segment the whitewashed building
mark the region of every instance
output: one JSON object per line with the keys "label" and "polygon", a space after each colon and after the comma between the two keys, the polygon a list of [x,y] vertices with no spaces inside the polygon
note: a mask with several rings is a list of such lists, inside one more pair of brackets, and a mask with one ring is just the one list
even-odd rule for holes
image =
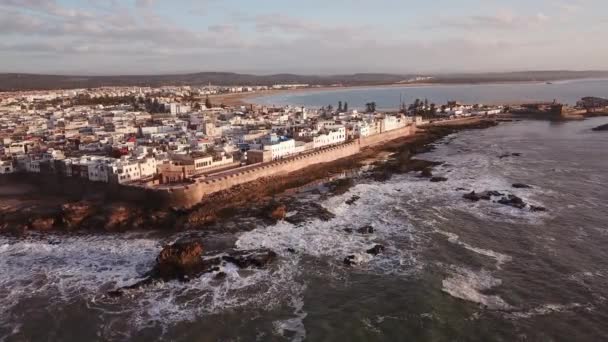
{"label": "whitewashed building", "polygon": [[346,141],[346,128],[342,125],[326,125],[324,128],[324,133],[319,134],[313,138],[313,148],[319,148],[333,145],[342,143]]}
{"label": "whitewashed building", "polygon": [[10,174],[15,172],[15,169],[12,160],[0,160],[0,174]]}

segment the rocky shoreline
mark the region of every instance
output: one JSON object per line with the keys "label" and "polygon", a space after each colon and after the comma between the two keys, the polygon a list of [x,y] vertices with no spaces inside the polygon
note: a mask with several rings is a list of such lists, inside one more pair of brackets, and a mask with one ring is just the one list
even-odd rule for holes
{"label": "rocky shoreline", "polygon": [[[462,130],[487,128],[499,124],[493,120],[480,120],[449,126],[432,126],[412,137],[408,137],[365,149],[359,154],[330,163],[311,166],[287,175],[262,179],[235,187],[209,196],[196,206],[188,210],[173,208],[163,210],[153,209],[127,202],[106,202],[99,199],[89,198],[74,202],[60,197],[46,198],[45,202],[39,200],[41,195],[31,194],[23,197],[24,204],[3,207],[0,212],[0,234],[22,235],[31,232],[68,233],[78,231],[121,232],[131,230],[185,231],[190,230],[239,231],[254,229],[257,223],[271,223],[284,218],[287,211],[295,205],[303,209],[301,215],[327,217],[331,214],[313,204],[303,204],[298,201],[297,192],[291,194],[290,190],[304,187],[321,179],[328,179],[345,172],[359,169],[372,159],[383,153],[391,153],[388,161],[375,161],[370,177],[379,181],[388,180],[393,174],[416,172],[434,182],[446,181],[442,177],[433,177],[432,170],[438,163],[414,158],[416,154],[427,152],[433,149],[432,143],[448,135]],[[351,179],[325,182],[331,194],[345,192],[354,184]],[[294,221],[305,219],[297,216],[288,219]],[[253,219],[246,222],[240,219],[245,217]]]}
{"label": "rocky shoreline", "polygon": [[592,129],[594,131],[608,131],[608,124],[603,124],[605,125],[601,125]]}

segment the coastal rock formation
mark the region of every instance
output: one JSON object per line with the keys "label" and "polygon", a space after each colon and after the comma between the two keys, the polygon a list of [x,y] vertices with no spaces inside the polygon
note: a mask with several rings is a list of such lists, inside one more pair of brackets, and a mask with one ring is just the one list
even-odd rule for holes
{"label": "coastal rock formation", "polygon": [[277,254],[273,251],[266,249],[259,249],[261,250],[245,251],[237,251],[233,252],[228,255],[221,257],[225,261],[234,264],[240,268],[248,268],[252,267],[257,268],[262,268],[273,262],[277,258]]}
{"label": "coastal rock formation", "polygon": [[608,131],[608,124],[604,124],[604,125],[599,126],[592,129],[594,131]]}
{"label": "coastal rock formation", "polygon": [[373,226],[369,225],[362,227],[358,229],[357,228],[357,233],[362,234],[372,234],[374,233],[374,229]]}
{"label": "coastal rock formation", "polygon": [[489,201],[492,200],[492,197],[496,197],[503,196],[503,194],[497,191],[487,191],[480,193],[478,193],[474,191],[470,192],[472,193],[468,193],[464,195],[463,194],[463,198],[471,201],[477,202],[481,200]]}
{"label": "coastal rock formation", "polygon": [[278,221],[286,219],[285,218],[287,213],[287,209],[285,205],[282,204],[278,206],[271,212],[271,218]]}
{"label": "coastal rock formation", "polygon": [[463,198],[474,202],[477,202],[481,200],[491,200],[491,194],[488,192],[478,193],[474,191],[471,192],[464,195],[463,194]]}
{"label": "coastal rock formation", "polygon": [[533,187],[531,186],[526,184],[520,183],[516,183],[512,185],[513,188],[520,189],[530,189]]}
{"label": "coastal rock formation", "polygon": [[345,257],[343,261],[344,265],[349,266],[354,266],[360,264],[363,260],[363,258],[358,254],[352,254],[354,255],[349,255],[346,257]]}
{"label": "coastal rock formation", "polygon": [[519,157],[523,155],[520,153],[505,153],[507,154],[500,155],[499,158],[502,159],[512,157]]}
{"label": "coastal rock formation", "polygon": [[[153,277],[165,280],[176,279],[184,279],[185,277],[197,274],[205,270],[209,264],[202,259],[203,247],[202,243],[197,240],[186,239],[178,241],[173,244],[164,247],[157,258],[155,267],[152,273]],[[213,262],[216,266],[218,263]]]}
{"label": "coastal rock formation", "polygon": [[222,267],[227,263],[231,263],[241,269],[252,268],[264,268],[276,260],[277,254],[273,251],[268,249],[248,250],[243,251],[239,250],[233,250],[219,255],[205,256],[202,242],[196,238],[184,238],[164,247],[157,257],[155,266],[147,275],[145,279],[132,285],[106,292],[109,297],[119,297],[123,295],[126,290],[140,289],[159,281],[166,281],[177,280],[185,282],[204,274],[216,272],[214,279],[221,280],[227,277],[226,273],[222,271]]}
{"label": "coastal rock formation", "polygon": [[367,250],[366,253],[370,254],[375,256],[381,254],[385,249],[386,248],[382,245],[375,245],[375,246]]}
{"label": "coastal rock formation", "polygon": [[[482,200],[486,201],[490,201],[494,199],[493,203],[498,203],[504,205],[510,206],[519,209],[524,209],[528,207],[531,212],[543,212],[547,209],[539,206],[528,205],[522,198],[511,194],[507,195],[497,191],[487,191],[480,193],[473,191],[463,195],[463,198],[473,202],[477,202]],[[529,186],[522,184],[518,187],[517,184],[512,185],[517,188],[528,188]],[[495,198],[500,197],[497,199]]]}
{"label": "coastal rock formation", "polygon": [[[139,228],[135,219],[133,218],[137,218],[143,221],[143,215],[136,209],[126,205],[118,204],[114,204],[104,209],[103,218],[104,220],[105,218],[104,229],[108,231],[116,231],[125,229],[130,228],[135,229]],[[142,224],[140,222],[139,226]]]}
{"label": "coastal rock formation", "polygon": [[429,178],[433,177],[432,169],[429,167],[428,167],[424,169],[420,172],[420,177]]}
{"label": "coastal rock formation", "polygon": [[92,203],[84,201],[79,202],[62,204],[61,214],[62,220],[64,224],[67,229],[77,229],[85,219],[92,215],[95,211],[95,207]]}
{"label": "coastal rock formation", "polygon": [[294,214],[289,216],[285,218],[285,221],[295,225],[301,224],[309,221],[312,219],[319,219],[323,221],[328,221],[334,218],[334,214],[329,211],[320,204],[316,202],[309,202],[297,202],[297,206],[293,203],[289,204],[294,208],[298,208],[297,209]]}
{"label": "coastal rock formation", "polygon": [[49,218],[36,218],[31,221],[28,228],[38,231],[47,231],[53,229],[54,226],[56,222],[55,218],[51,217],[47,217]]}
{"label": "coastal rock formation", "polygon": [[526,203],[520,198],[514,195],[509,195],[504,197],[497,201],[497,203],[510,206],[519,209],[523,209],[526,207]]}
{"label": "coastal rock formation", "polygon": [[352,205],[357,202],[360,198],[360,197],[355,195],[353,196],[344,203],[347,203],[345,204]]}
{"label": "coastal rock formation", "polygon": [[448,179],[444,177],[432,177],[430,180],[430,182],[434,182],[435,183],[440,182],[444,182],[448,181]]}

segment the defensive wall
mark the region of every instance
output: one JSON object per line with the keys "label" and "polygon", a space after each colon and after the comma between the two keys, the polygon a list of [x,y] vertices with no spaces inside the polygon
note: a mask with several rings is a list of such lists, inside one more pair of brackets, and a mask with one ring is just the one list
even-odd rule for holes
{"label": "defensive wall", "polygon": [[278,176],[299,170],[312,165],[331,162],[357,154],[363,148],[404,137],[415,133],[415,126],[408,126],[402,128],[350,141],[346,143],[317,150],[276,161],[260,164],[256,164],[230,170],[223,171],[219,170],[189,184],[161,185],[163,186],[123,185],[110,183],[92,182],[86,179],[67,177],[55,173],[33,174],[13,174],[0,176],[0,184],[27,183],[37,185],[36,190],[42,193],[61,195],[75,201],[83,199],[101,198],[113,201],[131,201],[154,207],[191,207],[197,204],[206,196],[235,186],[264,178]]}
{"label": "defensive wall", "polygon": [[198,179],[195,183],[185,185],[181,184],[171,187],[152,188],[154,194],[150,193],[150,188],[145,189],[155,200],[170,206],[181,207],[190,207],[201,201],[203,197],[216,192],[229,189],[234,186],[254,181],[263,178],[277,176],[299,170],[311,165],[331,162],[357,154],[363,148],[389,141],[404,137],[415,133],[415,124],[406,127],[354,140],[346,143],[272,162],[252,165],[234,170],[218,173],[203,179]]}

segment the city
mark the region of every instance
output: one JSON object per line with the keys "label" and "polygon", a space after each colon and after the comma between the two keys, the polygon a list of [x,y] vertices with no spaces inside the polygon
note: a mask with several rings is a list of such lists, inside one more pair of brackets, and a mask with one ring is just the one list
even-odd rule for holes
{"label": "city", "polygon": [[571,342],[608,341],[608,62],[606,0],[425,1],[143,0],[0,0],[0,342],[261,341]]}
{"label": "city", "polygon": [[[464,106],[455,102],[435,108],[435,104],[416,103],[400,112],[384,113],[368,107],[365,111],[349,110],[347,103],[315,109],[289,106],[277,108],[257,105],[238,106],[214,105],[210,101],[217,92],[242,92],[243,87],[220,88],[195,88],[186,86],[155,88],[117,87],[60,91],[7,93],[2,95],[0,106],[0,134],[2,138],[0,174],[21,173],[55,174],[95,182],[152,187],[190,182],[237,169],[246,165],[271,162],[409,126],[423,126],[429,122],[416,113],[431,109],[435,117],[453,118],[495,115],[503,112],[503,107]],[[250,92],[269,88],[260,86],[245,89]],[[270,88],[292,88],[285,85],[277,85]]]}

